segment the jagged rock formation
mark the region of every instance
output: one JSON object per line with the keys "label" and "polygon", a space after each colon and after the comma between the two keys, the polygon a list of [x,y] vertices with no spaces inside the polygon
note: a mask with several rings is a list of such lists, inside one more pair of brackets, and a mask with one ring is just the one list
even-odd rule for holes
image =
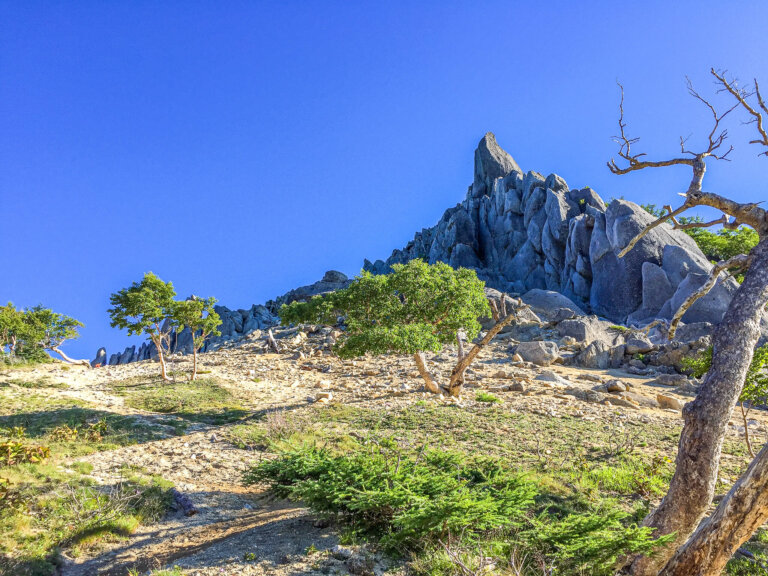
{"label": "jagged rock formation", "polygon": [[268,310],[277,316],[279,310],[284,304],[288,304],[295,301],[303,301],[307,300],[313,296],[342,289],[347,287],[351,281],[346,275],[338,271],[332,270],[326,272],[321,280],[312,284],[294,289],[281,296],[267,302],[265,305]]}
{"label": "jagged rock formation", "polygon": [[[623,258],[617,258],[620,251],[654,218],[635,203],[615,199],[608,207],[592,188],[570,189],[564,179],[554,174],[545,177],[534,171],[524,173],[512,157],[499,146],[493,134],[487,133],[475,151],[474,180],[462,202],[447,210],[435,226],[421,230],[403,250],[395,250],[387,260],[365,261],[364,268],[374,273],[387,273],[393,264],[421,258],[431,263],[442,261],[456,267],[474,268],[489,287],[503,292],[520,294],[544,321],[558,323],[576,316],[596,314],[615,323],[643,325],[657,318],[671,318],[682,302],[705,281],[711,266],[691,237],[664,224],[652,230]],[[342,272],[330,271],[317,283],[295,289],[261,306],[253,306],[248,310],[231,310],[220,305],[215,308],[222,318],[221,335],[206,342],[205,351],[277,324],[277,312],[283,304],[347,287],[350,281]],[[699,338],[721,320],[737,284],[730,279],[719,281],[715,288],[688,310],[683,319]],[[614,366],[624,361],[624,344],[611,338],[586,339],[594,348],[580,352],[581,363]],[[150,342],[110,356],[108,364],[122,364],[156,357],[155,346]],[[171,351],[191,352],[192,335],[187,331],[171,337]],[[103,363],[107,353],[102,349],[92,363]]]}
{"label": "jagged rock formation", "polygon": [[[365,270],[385,274],[393,264],[421,258],[429,262],[443,261],[455,267],[473,268],[492,287],[502,291],[523,294],[536,288],[560,292],[585,312],[601,315],[615,322],[643,324],[657,317],[671,318],[680,303],[703,282],[711,266],[692,238],[666,224],[655,228],[639,242],[628,255],[620,259],[618,254],[638,232],[653,220],[652,216],[633,202],[614,200],[608,207],[592,188],[570,189],[562,178],[554,174],[545,177],[534,171],[523,173],[513,158],[499,146],[493,134],[487,133],[475,152],[474,180],[463,202],[446,211],[436,226],[424,229],[402,250],[397,250],[385,261],[365,262]],[[684,322],[720,322],[736,286],[735,280],[720,281],[710,294],[697,302],[685,315]]]}
{"label": "jagged rock formation", "polygon": [[[224,306],[214,306],[222,321],[219,330],[222,335],[208,338],[202,350],[204,352],[213,350],[227,342],[238,340],[258,330],[263,330],[279,324],[277,313],[282,305],[298,300],[305,300],[315,295],[337,290],[349,286],[350,280],[346,275],[338,271],[331,270],[326,272],[321,280],[312,284],[294,289],[283,295],[269,301],[264,305],[254,305],[249,309],[231,310]],[[100,348],[90,365],[119,365],[149,359],[155,359],[157,355],[156,347],[150,340],[138,346],[129,346],[121,353],[112,354],[107,362],[107,354],[104,348]],[[187,329],[178,334],[172,332],[169,336],[169,351],[187,354],[192,352],[193,341],[191,331]]]}
{"label": "jagged rock formation", "polygon": [[[264,329],[278,324],[278,319],[264,305],[254,305],[249,309],[231,310],[224,306],[215,306],[214,308],[221,318],[222,322],[219,328],[221,335],[209,338],[203,348],[203,352],[215,349],[223,343],[241,338],[258,329]],[[146,341],[137,348],[135,345],[127,347],[122,353],[115,353],[110,356],[107,365],[119,365],[144,360],[157,358],[157,351],[155,345],[150,341]],[[192,334],[188,328],[177,334],[172,331],[169,336],[169,350],[173,352],[192,353]],[[92,366],[99,364],[105,365],[103,361],[106,357],[105,349],[101,348],[92,362]],[[167,324],[163,329],[168,330]]]}

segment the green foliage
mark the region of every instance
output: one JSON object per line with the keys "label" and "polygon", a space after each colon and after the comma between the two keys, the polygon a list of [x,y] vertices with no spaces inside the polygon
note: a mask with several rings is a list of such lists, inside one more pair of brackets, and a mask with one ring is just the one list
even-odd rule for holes
{"label": "green foliage", "polygon": [[[713,231],[700,227],[695,227],[682,230],[693,238],[701,250],[710,261],[717,262],[731,258],[740,254],[747,254],[756,246],[759,240],[757,232],[753,229],[742,225],[736,230],[721,229]],[[658,219],[666,213],[665,209],[657,208],[655,204],[645,204],[640,206]],[[688,217],[682,217],[677,220],[682,224],[703,223],[702,218],[698,216]]]}
{"label": "green foliage", "polygon": [[703,228],[691,228],[686,231],[696,242],[709,260],[716,261],[726,260],[736,255],[749,253],[757,244],[759,240],[757,232],[751,228],[742,226],[735,230],[721,229],[713,232]]}
{"label": "green foliage", "polygon": [[0,306],[0,347],[5,353],[5,348],[9,346],[11,355],[17,342],[24,339],[25,330],[24,311],[15,307],[11,301],[6,306]]}
{"label": "green foliage", "polygon": [[[558,573],[571,574],[614,575],[617,559],[629,553],[649,554],[662,542],[651,540],[649,528],[625,524],[629,514],[616,508],[605,508],[582,514],[570,514],[563,518],[557,518],[545,513],[531,519],[531,527],[521,534],[521,541],[525,546],[536,550],[558,568]],[[669,541],[672,537],[666,537],[663,541]]]}
{"label": "green foliage", "polygon": [[534,502],[535,489],[532,484],[493,461],[480,458],[469,460],[457,453],[425,449],[418,459],[414,457],[401,458],[389,442],[381,441],[380,445],[388,447],[362,447],[349,455],[335,456],[325,449],[305,448],[286,453],[279,459],[264,462],[246,474],[246,484],[269,481],[276,495],[301,500],[319,513],[343,519],[356,531],[362,534],[379,537],[386,548],[398,550],[410,549],[463,533],[465,539],[476,540],[493,529],[518,525]]}
{"label": "green foliage", "polygon": [[25,310],[16,308],[10,301],[6,306],[0,307],[0,348],[5,356],[7,350],[7,360],[12,361],[18,359],[29,363],[49,361],[45,350],[55,350],[66,340],[79,337],[78,329],[83,326],[81,322],[71,317],[53,311],[39,305]]}
{"label": "green foliage", "polygon": [[[480,548],[497,563],[505,562],[517,549],[524,549],[530,560],[553,567],[553,573],[605,575],[611,574],[618,558],[624,554],[649,552],[660,543],[651,540],[650,531],[627,522],[629,515],[610,506],[563,514],[548,510],[535,483],[512,469],[502,459],[424,448],[404,453],[392,440],[379,439],[366,445],[356,445],[342,455],[334,455],[328,448],[304,447],[285,452],[277,459],[263,462],[247,472],[244,480],[248,484],[267,482],[275,495],[303,501],[314,511],[345,524],[353,534],[378,540],[384,548],[403,554],[438,556],[441,543],[449,542],[454,546]],[[432,559],[429,573],[451,572],[451,565],[442,566]]]}
{"label": "green foliage", "polygon": [[221,332],[217,328],[221,323],[221,318],[213,307],[217,300],[213,297],[205,299],[192,299],[175,303],[173,308],[172,317],[173,326],[177,332],[181,332],[185,328],[189,328],[193,335],[193,343],[195,350],[199,350],[204,345],[206,338],[212,335],[220,336]]}
{"label": "green foliage", "polygon": [[307,302],[295,302],[282,307],[280,315],[283,324],[306,322],[328,324],[336,324],[340,316],[344,317],[346,331],[335,347],[341,357],[349,358],[366,354],[407,353],[441,350],[443,345],[454,341],[458,330],[463,329],[469,340],[475,339],[481,328],[477,318],[491,316],[490,308],[484,293],[484,283],[478,279],[475,271],[467,269],[456,270],[441,262],[430,265],[421,260],[413,260],[406,264],[394,264],[392,274],[374,275],[364,271],[346,289],[313,298]]}
{"label": "green foliage", "polygon": [[22,463],[37,463],[49,457],[51,453],[49,447],[43,446],[30,446],[21,441],[12,439],[7,439],[0,442],[0,467],[5,466],[11,466]]}
{"label": "green foliage", "polygon": [[126,396],[126,404],[134,408],[167,414],[173,414],[191,421],[215,424],[222,424],[238,420],[248,413],[230,391],[211,379],[203,379],[195,381],[174,382],[158,387],[154,381],[142,386],[131,384],[116,387],[116,393]]}
{"label": "green foliage", "polygon": [[482,392],[478,392],[475,398],[476,401],[486,403],[498,403],[502,400],[490,393],[481,391]]}
{"label": "green foliage", "polygon": [[151,272],[147,272],[139,283],[135,282],[128,288],[124,289],[110,295],[110,302],[112,306],[108,311],[111,321],[111,326],[127,330],[129,335],[145,335],[155,338],[160,335],[163,322],[173,315],[175,291],[171,282],[164,282]]}
{"label": "green foliage", "polygon": [[[768,402],[768,374],[765,373],[768,366],[768,344],[755,349],[752,361],[747,372],[743,389],[739,400],[742,402],[746,401],[755,404]],[[683,366],[695,377],[699,378],[705,375],[711,368],[713,352],[713,348],[711,345],[695,357],[683,359]]]}

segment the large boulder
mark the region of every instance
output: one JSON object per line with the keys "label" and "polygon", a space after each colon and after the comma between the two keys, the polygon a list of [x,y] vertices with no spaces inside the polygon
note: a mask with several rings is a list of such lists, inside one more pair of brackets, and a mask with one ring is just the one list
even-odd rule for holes
{"label": "large boulder", "polygon": [[586,368],[596,368],[600,369],[617,368],[622,365],[625,349],[624,345],[611,346],[601,341],[594,341],[586,347],[576,359],[577,364]]}
{"label": "large boulder", "polygon": [[559,310],[564,308],[572,311],[575,315],[584,316],[584,311],[572,301],[562,294],[551,290],[534,289],[525,293],[521,298],[525,304],[529,305],[537,315],[548,321],[552,321]]}
{"label": "large boulder", "polygon": [[531,342],[522,342],[517,345],[515,352],[521,356],[525,361],[533,363],[539,366],[549,366],[559,358],[559,347],[555,342],[547,341],[533,341]]}
{"label": "large boulder", "polygon": [[585,316],[577,318],[561,321],[557,326],[558,333],[562,337],[570,337],[585,345],[585,346],[595,341],[599,341],[611,346],[615,346],[623,343],[623,337],[620,332],[610,329],[612,325],[608,322],[601,320],[596,316]]}

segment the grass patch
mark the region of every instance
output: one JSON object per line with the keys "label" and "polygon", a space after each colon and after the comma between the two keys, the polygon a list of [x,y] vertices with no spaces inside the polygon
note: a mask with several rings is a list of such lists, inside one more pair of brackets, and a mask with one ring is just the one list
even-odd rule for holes
{"label": "grass patch", "polygon": [[48,465],[23,465],[13,471],[11,484],[5,496],[0,502],[0,575],[5,576],[47,576],[56,573],[61,549],[66,549],[70,555],[76,556],[98,547],[103,543],[126,537],[141,524],[154,522],[165,514],[171,504],[168,482],[158,477],[136,476],[109,487],[97,486],[87,477],[77,474],[66,474]]}
{"label": "grass patch", "polygon": [[36,393],[14,395],[9,389],[0,389],[0,438],[6,437],[25,440],[30,443],[47,445],[55,455],[66,457],[82,456],[94,452],[155,440],[167,436],[163,431],[131,416],[120,415],[90,407],[88,403],[77,400],[47,397]]}
{"label": "grass patch", "polygon": [[475,398],[476,401],[484,403],[498,403],[502,401],[499,398],[492,394],[487,392],[478,392]]}
{"label": "grass patch", "polygon": [[202,379],[191,382],[187,381],[166,383],[151,382],[119,384],[114,388],[117,393],[126,397],[126,403],[131,407],[152,412],[171,414],[191,421],[217,425],[233,422],[246,416],[249,412],[229,390],[221,386],[214,379]]}
{"label": "grass patch", "polygon": [[50,388],[63,389],[68,387],[64,382],[59,382],[53,381],[49,376],[42,376],[44,377],[32,378],[15,378],[4,381],[6,383],[29,389],[41,389]]}

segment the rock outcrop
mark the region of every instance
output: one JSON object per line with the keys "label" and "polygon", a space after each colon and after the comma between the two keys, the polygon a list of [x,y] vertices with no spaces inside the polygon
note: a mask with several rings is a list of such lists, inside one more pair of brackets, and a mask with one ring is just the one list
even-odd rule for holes
{"label": "rock outcrop", "polygon": [[[701,285],[711,266],[696,244],[688,235],[665,224],[653,229],[622,259],[617,254],[654,218],[635,203],[615,199],[608,207],[592,188],[570,189],[563,178],[553,174],[546,177],[534,171],[524,173],[510,155],[500,148],[493,134],[487,133],[475,152],[474,180],[462,202],[446,211],[436,226],[419,231],[405,248],[394,251],[386,261],[365,262],[365,270],[385,274],[393,264],[421,258],[429,262],[443,261],[455,267],[473,268],[488,285],[501,291],[526,295],[530,290],[546,290],[560,293],[576,304],[576,311],[597,314],[618,323],[643,324],[659,317],[671,318],[680,302]],[[712,293],[695,304],[682,319],[686,322],[719,323],[736,287],[735,280],[719,282]]]}
{"label": "rock outcrop", "polygon": [[[218,328],[222,335],[211,337],[207,340],[202,350],[204,352],[215,349],[224,343],[238,340],[258,330],[264,330],[279,324],[277,313],[282,305],[299,300],[306,300],[316,295],[337,290],[348,286],[351,280],[344,274],[338,271],[331,270],[326,272],[321,280],[312,284],[294,289],[281,296],[269,301],[264,305],[254,305],[249,309],[232,310],[224,306],[214,306],[223,323]],[[91,364],[116,365],[157,358],[156,346],[148,340],[139,346],[129,346],[123,352],[112,354],[106,362],[106,352],[102,347]],[[190,330],[186,329],[179,334],[171,333],[169,337],[169,350],[174,353],[192,353],[193,339]]]}
{"label": "rock outcrop", "polygon": [[[616,367],[635,354],[645,354],[661,344],[635,335],[627,341],[608,329],[612,323],[642,326],[657,318],[670,319],[683,301],[704,282],[711,266],[694,241],[686,234],[664,224],[649,231],[623,259],[617,255],[654,218],[635,203],[616,199],[607,206],[592,188],[571,189],[559,175],[544,176],[534,171],[524,173],[514,159],[498,145],[493,134],[487,133],[475,150],[474,179],[462,202],[447,210],[435,226],[421,230],[403,249],[395,250],[387,260],[365,261],[363,268],[374,273],[388,273],[393,265],[417,258],[475,269],[499,303],[514,293],[530,306],[533,320],[505,330],[519,340],[543,339],[539,320],[556,327],[561,339],[580,343],[572,355],[574,362],[597,367]],[[281,305],[347,287],[351,280],[341,272],[328,271],[319,282],[295,289],[264,304],[243,311],[216,306],[222,319],[221,336],[209,339],[204,352],[277,324]],[[738,284],[732,279],[719,281],[715,288],[686,312],[679,334],[694,342],[685,348],[699,348],[703,337],[722,317]],[[108,364],[122,364],[156,357],[156,350],[151,341],[110,356]],[[170,351],[191,353],[192,335],[187,331],[171,336]],[[670,358],[678,366],[682,348],[661,348],[652,356],[659,361]],[[532,345],[531,354],[544,364],[555,351]],[[107,353],[102,348],[93,363],[103,363]]]}
{"label": "rock outcrop", "polygon": [[304,301],[309,299],[313,296],[335,291],[347,287],[351,281],[346,275],[338,271],[332,270],[326,272],[321,280],[312,284],[294,289],[281,296],[267,302],[265,305],[268,310],[276,316],[282,305],[297,301]]}

